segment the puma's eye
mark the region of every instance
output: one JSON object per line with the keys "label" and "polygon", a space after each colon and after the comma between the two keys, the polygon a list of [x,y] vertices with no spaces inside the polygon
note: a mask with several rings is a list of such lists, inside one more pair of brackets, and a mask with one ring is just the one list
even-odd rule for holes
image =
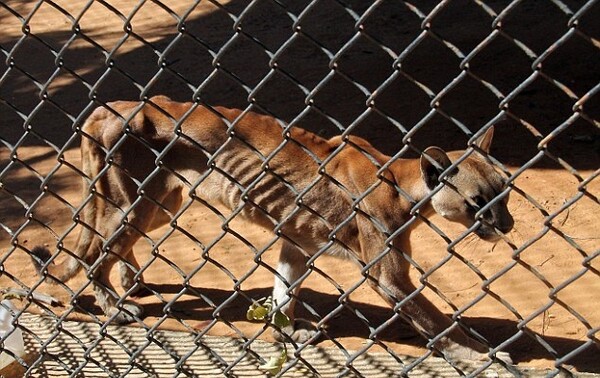
{"label": "puma's eye", "polygon": [[481,208],[487,205],[487,201],[482,197],[480,196],[476,196],[474,199],[474,201],[479,208]]}
{"label": "puma's eye", "polygon": [[475,207],[471,204],[475,204],[476,205],[478,209],[480,209],[486,205],[487,205],[487,201],[481,196],[475,196],[475,197],[470,200],[472,201],[465,201],[468,207],[473,208]]}

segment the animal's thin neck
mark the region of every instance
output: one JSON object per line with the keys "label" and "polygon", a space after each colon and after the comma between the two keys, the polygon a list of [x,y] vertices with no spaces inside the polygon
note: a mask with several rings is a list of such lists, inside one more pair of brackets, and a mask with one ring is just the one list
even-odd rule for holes
{"label": "animal's thin neck", "polygon": [[391,164],[390,169],[399,187],[403,190],[415,201],[419,201],[426,197],[429,191],[421,175],[419,159],[400,159]]}

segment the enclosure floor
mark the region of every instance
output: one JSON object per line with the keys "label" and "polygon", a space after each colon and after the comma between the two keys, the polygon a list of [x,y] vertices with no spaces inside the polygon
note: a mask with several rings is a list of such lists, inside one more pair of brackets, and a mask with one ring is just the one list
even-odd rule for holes
{"label": "enclosure floor", "polygon": [[[99,324],[63,320],[57,327],[57,320],[49,317],[23,313],[18,323],[30,332],[24,332],[27,355],[25,359],[32,368],[27,374],[36,377],[63,377],[67,376],[88,377],[124,376],[131,377],[165,377],[170,376],[219,377],[226,375],[239,377],[248,376],[270,376],[258,367],[271,357],[280,355],[280,345],[255,339],[249,346],[244,346],[244,340],[227,337],[205,336],[199,338],[192,333],[158,330],[150,331],[140,328],[107,325],[103,330]],[[417,377],[453,377],[461,374],[441,358],[429,357],[410,370],[406,367],[415,361],[415,357],[399,356],[400,361],[385,353],[364,353],[352,361],[350,369],[346,365],[353,352],[338,349],[310,346],[302,350],[300,359],[294,360],[292,350],[288,349],[290,358],[284,369],[291,365],[283,376],[298,377],[320,376],[325,377],[348,376],[381,377],[401,376],[404,369],[408,370],[407,375]],[[526,368],[512,367],[511,371],[498,364],[494,364],[478,375],[488,377],[511,377],[521,375],[531,377],[546,376],[549,371]],[[473,372],[481,365],[465,361],[456,367],[466,375]],[[46,351],[42,356],[39,351],[44,347]]]}

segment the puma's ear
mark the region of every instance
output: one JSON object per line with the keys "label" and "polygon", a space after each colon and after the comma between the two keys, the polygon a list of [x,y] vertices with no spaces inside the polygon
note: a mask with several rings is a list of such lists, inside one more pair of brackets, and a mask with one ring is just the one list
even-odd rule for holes
{"label": "puma's ear", "polygon": [[443,171],[447,169],[452,164],[446,153],[440,147],[428,147],[423,153],[420,160],[421,175],[427,186],[431,190],[437,186],[439,182],[439,177]]}
{"label": "puma's ear", "polygon": [[475,143],[480,149],[486,153],[489,153],[493,137],[494,132],[494,128],[492,125],[488,130],[475,141]]}

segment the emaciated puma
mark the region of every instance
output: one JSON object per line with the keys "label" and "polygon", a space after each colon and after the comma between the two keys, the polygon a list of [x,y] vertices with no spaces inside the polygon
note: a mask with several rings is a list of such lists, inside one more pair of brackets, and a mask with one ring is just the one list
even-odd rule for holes
{"label": "emaciated puma", "polygon": [[[361,138],[340,136],[327,140],[300,128],[284,130],[273,117],[219,107],[211,109],[187,103],[179,103],[159,95],[144,103],[117,101],[96,109],[81,128],[82,170],[85,174],[83,196],[85,204],[77,220],[83,225],[76,247],[60,264],[53,263],[60,252],[53,255],[41,246],[32,250],[39,273],[51,280],[66,281],[85,265],[93,281],[97,301],[105,313],[118,323],[130,322],[142,317],[142,308],[129,300],[117,306],[116,291],[108,278],[116,261],[120,263],[121,283],[125,289],[144,287],[141,280],[135,281],[133,270],[140,268],[132,253],[133,244],[145,233],[173,221],[185,196],[198,196],[210,203],[223,205],[248,221],[278,233],[283,243],[277,270],[281,277],[275,279],[273,298],[292,321],[292,325],[278,334],[279,338],[305,342],[316,334],[316,329],[293,319],[295,299],[300,286],[298,281],[307,270],[306,260],[323,248],[326,253],[372,265],[368,269],[368,282],[392,307],[401,302],[400,312],[427,338],[448,331],[435,345],[436,350],[451,359],[488,360],[489,348],[469,336],[438,309],[420,293],[409,279],[409,264],[404,256],[412,253],[409,238],[410,228],[394,237],[389,237],[411,219],[412,205],[430,195],[440,183],[440,176],[464,151],[446,152],[436,147],[427,148],[420,159],[398,159],[379,175],[376,164],[383,165],[390,160]],[[447,219],[475,228],[474,233],[486,240],[494,241],[513,227],[513,220],[506,207],[507,197],[491,201],[506,188],[504,179],[484,157],[474,152],[446,174],[444,186],[433,194],[427,206]],[[476,142],[480,150],[488,152],[492,138],[492,127]],[[498,352],[495,357],[510,363],[508,352]],[[489,205],[485,212],[478,210]]]}

